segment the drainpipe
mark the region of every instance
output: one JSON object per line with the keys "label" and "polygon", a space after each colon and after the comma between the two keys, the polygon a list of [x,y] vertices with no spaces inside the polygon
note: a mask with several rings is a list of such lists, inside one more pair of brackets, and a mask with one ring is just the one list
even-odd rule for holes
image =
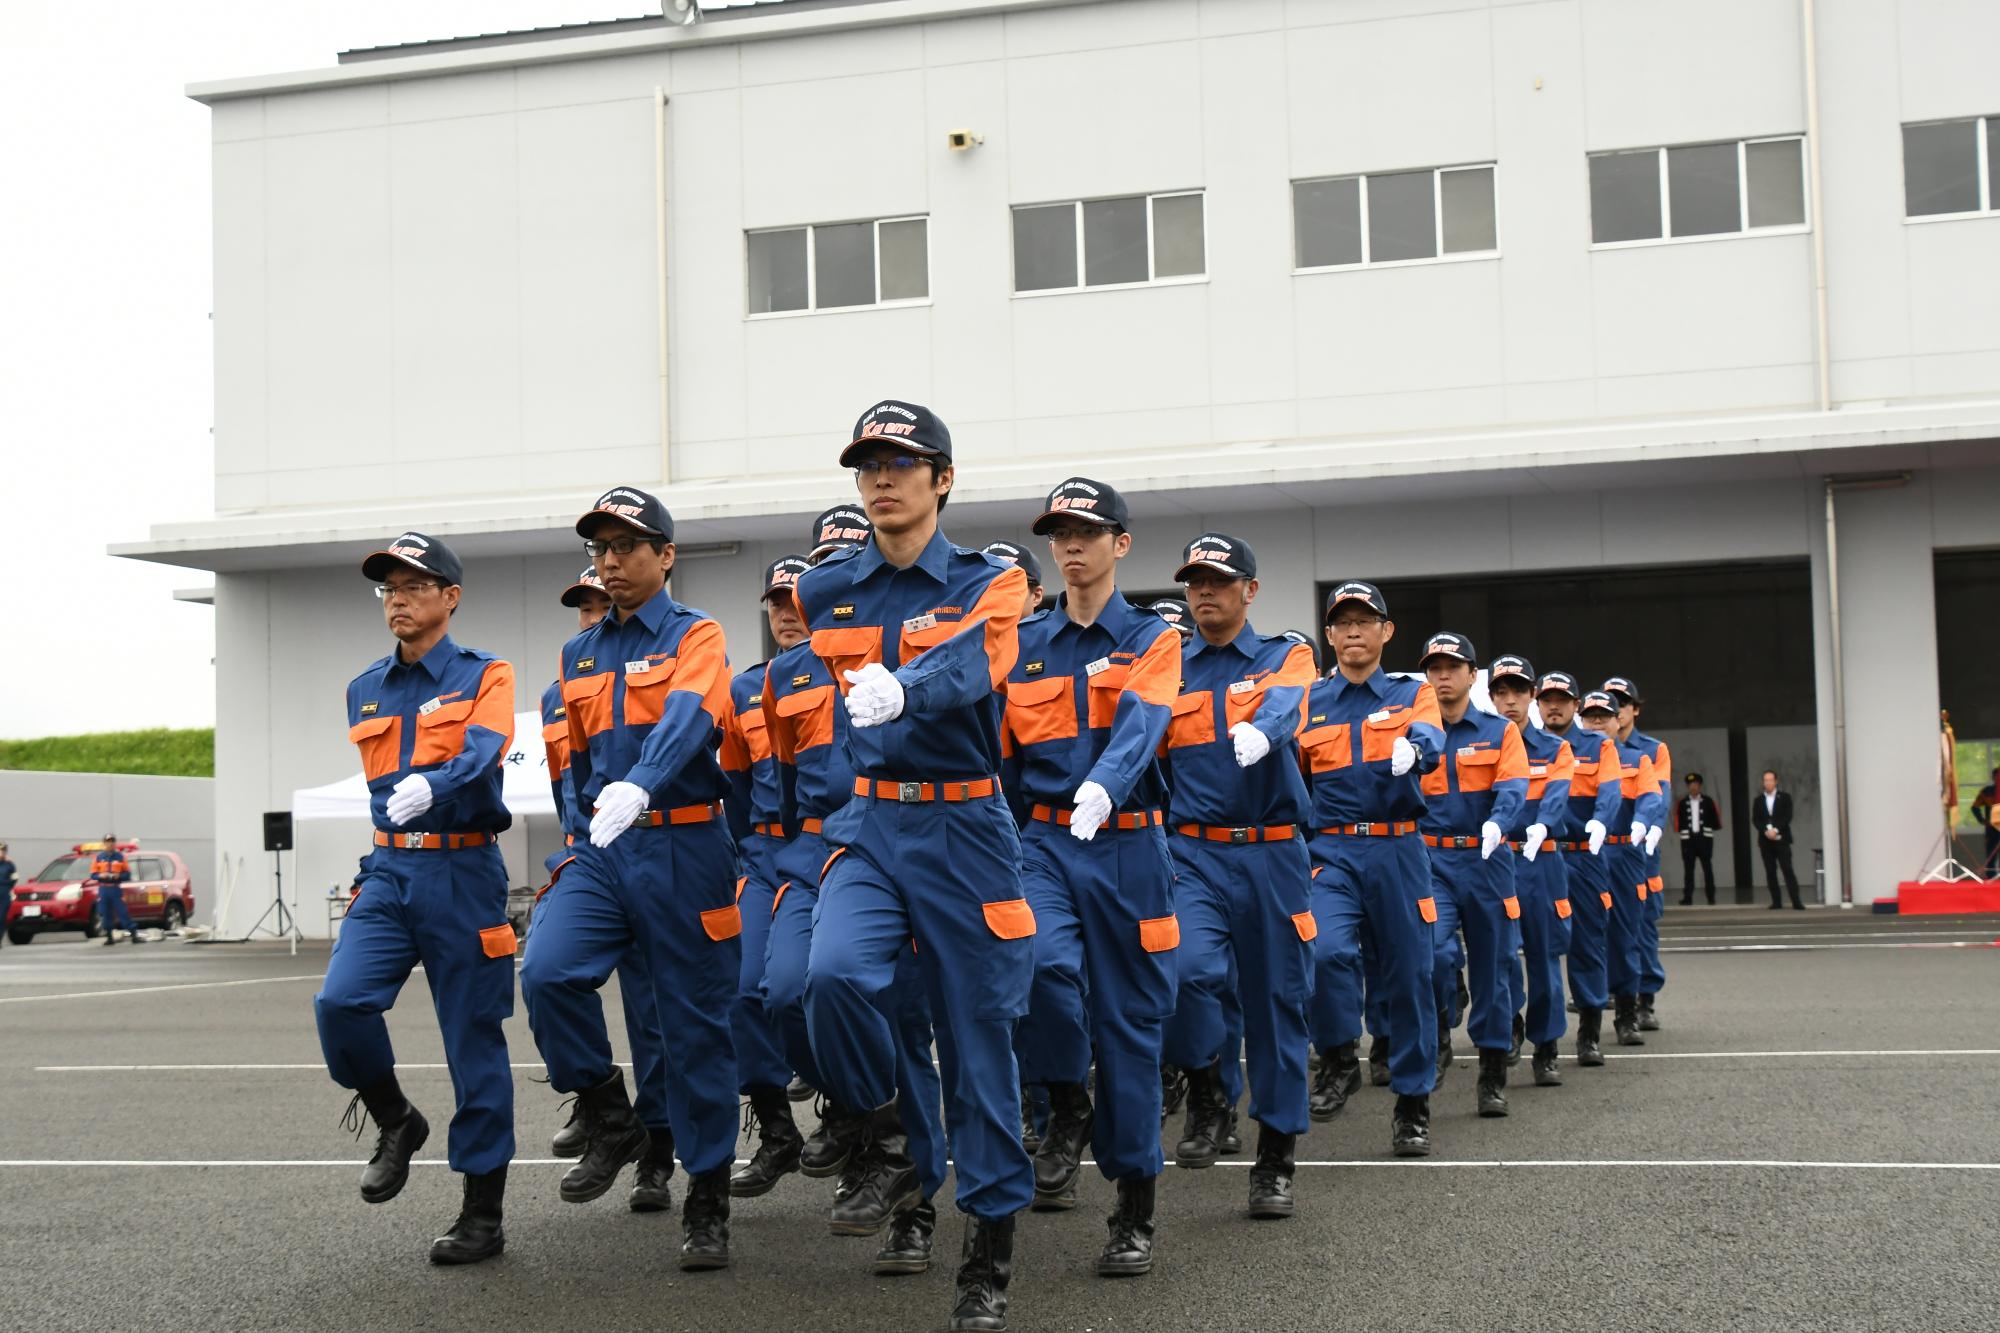
{"label": "drainpipe", "polygon": [[660,446],[660,482],[663,490],[671,479],[669,374],[669,262],[667,202],[668,194],[666,153],[667,143],[666,113],[667,97],[663,88],[654,88],[656,203],[657,333],[658,348],[657,369]]}
{"label": "drainpipe", "polygon": [[[1815,0],[1802,0],[1802,25],[1807,131],[1808,174],[1811,211],[1811,236],[1814,273],[1818,403],[1823,412],[1831,409],[1828,303],[1825,234],[1826,217],[1823,201],[1815,15]],[[1829,532],[1832,521],[1829,507]]]}

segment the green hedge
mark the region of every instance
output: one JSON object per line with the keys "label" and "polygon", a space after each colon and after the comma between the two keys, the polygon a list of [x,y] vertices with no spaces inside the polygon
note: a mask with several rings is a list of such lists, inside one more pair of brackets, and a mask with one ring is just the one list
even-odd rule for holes
{"label": "green hedge", "polygon": [[0,740],[0,769],[172,776],[214,777],[214,733],[213,728],[194,729],[158,729],[12,741]]}

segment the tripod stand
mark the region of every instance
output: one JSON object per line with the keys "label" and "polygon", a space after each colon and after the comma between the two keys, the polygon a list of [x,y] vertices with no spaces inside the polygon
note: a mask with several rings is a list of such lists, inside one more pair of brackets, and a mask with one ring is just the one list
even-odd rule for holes
{"label": "tripod stand", "polygon": [[[273,850],[275,895],[273,903],[252,926],[243,938],[246,943],[262,930],[276,938],[289,938],[291,942],[291,953],[296,956],[300,935],[295,916],[288,907],[283,897],[282,886],[282,851]],[[275,915],[275,921],[268,929],[264,923]]]}

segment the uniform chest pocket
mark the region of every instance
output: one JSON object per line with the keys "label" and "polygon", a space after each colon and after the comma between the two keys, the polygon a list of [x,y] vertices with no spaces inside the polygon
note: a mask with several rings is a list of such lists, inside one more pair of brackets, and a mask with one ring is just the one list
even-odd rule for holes
{"label": "uniform chest pocket", "polygon": [[671,690],[677,664],[676,659],[670,657],[662,660],[651,661],[646,671],[626,671],[624,675],[625,691],[624,720],[629,725],[656,725],[662,718],[667,698]]}
{"label": "uniform chest pocket", "polygon": [[474,706],[474,701],[467,699],[444,704],[417,716],[411,763],[414,768],[446,763],[463,750],[465,728]]}
{"label": "uniform chest pocket", "polygon": [[613,678],[611,672],[600,672],[595,674],[563,680],[562,689],[567,715],[581,730],[586,739],[611,729],[611,683]]}
{"label": "uniform chest pocket", "polygon": [[365,719],[350,728],[350,740],[358,747],[364,766],[364,778],[369,781],[394,773],[400,766],[401,717],[393,715]]}
{"label": "uniform chest pocket", "polygon": [[1363,761],[1371,763],[1391,759],[1395,741],[1406,735],[1413,714],[1409,708],[1396,708],[1385,717],[1367,719],[1363,724]]}
{"label": "uniform chest pocket", "polygon": [[784,696],[776,701],[775,709],[783,727],[790,726],[792,733],[792,748],[794,753],[831,744],[833,728],[833,687],[829,684],[801,690]]}
{"label": "uniform chest pocket", "polygon": [[1174,701],[1166,737],[1167,748],[1180,748],[1211,743],[1216,739],[1213,712],[1213,696],[1211,690],[1179,694]]}
{"label": "uniform chest pocket", "polygon": [[1131,670],[1130,665],[1118,664],[1102,668],[1096,674],[1087,677],[1087,700],[1088,726],[1093,729],[1109,728],[1114,721],[1117,707]]}
{"label": "uniform chest pocket", "polygon": [[738,724],[742,732],[752,763],[760,763],[771,757],[771,747],[768,734],[766,717],[759,701],[750,705],[738,714]]}
{"label": "uniform chest pocket", "polygon": [[1030,745],[1078,736],[1073,677],[1058,676],[1022,682],[1010,681],[1006,684],[1007,725],[1017,745]]}
{"label": "uniform chest pocket", "polygon": [[882,630],[875,626],[839,626],[812,631],[811,637],[812,651],[826,663],[843,697],[847,691],[846,672],[855,671],[870,663],[882,661]]}
{"label": "uniform chest pocket", "polygon": [[1350,724],[1328,724],[1309,728],[1300,735],[1301,750],[1306,756],[1310,771],[1315,773],[1335,770],[1352,766],[1352,733]]}
{"label": "uniform chest pocket", "polygon": [[902,664],[907,664],[924,651],[948,640],[965,627],[962,620],[936,621],[920,628],[912,628],[907,624],[901,628],[899,640],[899,659]]}
{"label": "uniform chest pocket", "polygon": [[1496,780],[1501,753],[1498,749],[1482,749],[1459,753],[1453,758],[1457,766],[1460,790],[1466,792],[1490,790]]}
{"label": "uniform chest pocket", "polygon": [[1237,682],[1230,687],[1225,696],[1225,719],[1226,729],[1233,729],[1237,724],[1252,720],[1264,699],[1266,686],[1262,681],[1255,683]]}

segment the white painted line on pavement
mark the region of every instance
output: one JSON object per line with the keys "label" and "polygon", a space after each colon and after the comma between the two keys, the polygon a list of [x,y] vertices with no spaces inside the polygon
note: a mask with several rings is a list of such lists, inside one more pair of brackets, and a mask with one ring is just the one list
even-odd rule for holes
{"label": "white painted line on pavement", "polygon": [[[1299,1161],[1296,1166],[1319,1168],[1544,1169],[1639,1169],[1643,1168],[1987,1172],[2000,1171],[2000,1163],[1970,1162],[1893,1162],[1766,1159],[1513,1159],[1467,1160],[1370,1158],[1366,1159]],[[47,1159],[0,1159],[0,1168],[45,1169],[144,1168],[361,1168],[367,1162],[354,1159],[108,1159],[83,1161]],[[573,1159],[516,1159],[511,1166],[574,1166]],[[447,1167],[449,1162],[439,1159],[416,1159],[410,1164],[422,1167]],[[1251,1160],[1219,1161],[1217,1166],[1247,1168],[1255,1164]]]}
{"label": "white painted line on pavement", "polygon": [[325,973],[305,975],[175,984],[96,991],[0,997],[0,1004],[7,1004],[74,999],[88,999],[214,988],[221,988],[303,981],[321,981]]}
{"label": "white painted line on pavement", "polygon": [[2000,938],[1959,941],[1915,941],[1895,943],[1819,944],[1749,944],[1672,946],[1662,945],[1661,953],[1772,952],[1883,949],[1936,949],[1993,948],[2000,947]]}
{"label": "white painted line on pavement", "polygon": [[[1895,1050],[1818,1050],[1697,1052],[1603,1053],[1607,1060],[1698,1059],[1739,1059],[1797,1057],[1865,1057],[2000,1056],[2000,1049],[1941,1049],[1929,1050],[1899,1049]],[[1574,1060],[1573,1055],[1564,1055],[1561,1059]]]}
{"label": "white painted line on pavement", "polygon": [[1774,940],[1801,939],[1845,940],[1852,939],[1905,939],[1931,937],[1971,937],[1983,939],[1992,937],[2000,922],[1992,926],[1929,931],[1833,931],[1765,932],[1731,935],[1685,935],[1664,930],[1660,937],[1680,943],[1752,942]]}

